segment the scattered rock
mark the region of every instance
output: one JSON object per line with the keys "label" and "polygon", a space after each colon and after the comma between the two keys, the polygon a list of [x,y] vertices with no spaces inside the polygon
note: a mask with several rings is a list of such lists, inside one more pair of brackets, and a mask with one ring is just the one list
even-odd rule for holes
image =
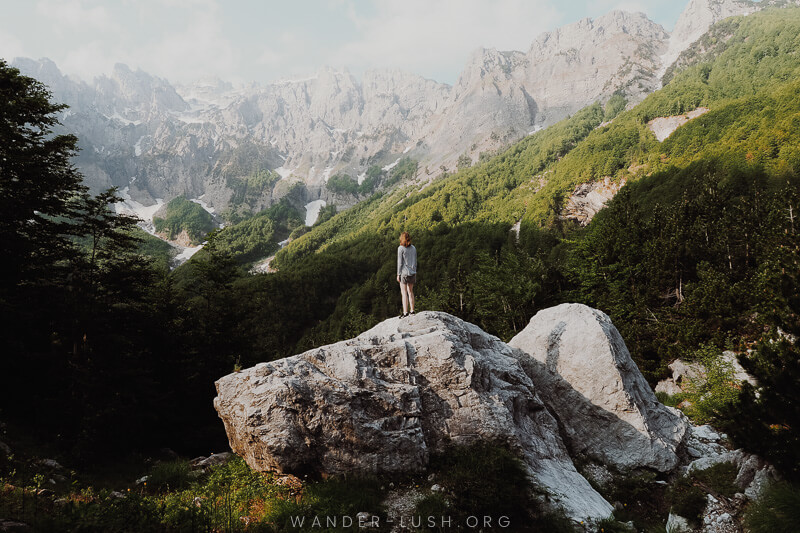
{"label": "scattered rock", "polygon": [[643,467],[665,472],[674,469],[678,463],[677,449],[686,435],[689,423],[683,414],[660,403],[634,363],[619,333],[606,314],[579,304],[564,304],[538,312],[531,320],[528,326],[510,341],[511,346],[519,349],[519,357],[545,403],[554,411],[560,422],[568,445],[573,453],[587,455],[603,463],[625,470]]}
{"label": "scattered rock", "polygon": [[480,440],[503,441],[522,456],[532,478],[568,516],[582,520],[608,517],[613,509],[575,469],[560,436],[558,424],[537,395],[537,388],[521,366],[515,350],[477,327],[445,313],[425,312],[406,319],[391,318],[357,337],[225,376],[216,382],[218,395],[213,402],[225,425],[232,449],[254,469],[299,473],[397,472],[422,471],[427,467],[430,453],[443,450],[448,442],[467,444]]}
{"label": "scattered rock", "polygon": [[614,182],[610,177],[606,177],[601,181],[593,182],[577,185],[572,193],[563,209],[561,214],[563,218],[576,220],[582,226],[586,226],[608,201],[612,199],[626,182],[624,179],[619,182]]}
{"label": "scattered rock", "polygon": [[693,529],[690,525],[688,520],[685,518],[670,512],[666,525],[666,533],[691,533]]}
{"label": "scattered rock", "polygon": [[54,470],[64,470],[63,466],[54,459],[41,459],[37,461],[36,460],[36,464]]}
{"label": "scattered rock", "polygon": [[24,523],[11,520],[4,519],[0,519],[0,532],[17,533],[26,533],[34,530],[28,525]]}
{"label": "scattered rock", "polygon": [[[672,371],[672,376],[659,382],[656,387],[655,391],[665,393],[671,396],[684,392],[688,392],[686,386],[690,382],[699,380],[704,381],[707,371],[704,365],[696,362],[688,363],[676,358],[669,366]],[[720,356],[721,361],[732,370],[732,379],[739,383],[748,382],[752,385],[757,386],[756,379],[749,375],[740,364],[735,353],[731,351],[724,351]]]}
{"label": "scattered rock", "polygon": [[726,450],[721,453],[712,453],[691,462],[687,467],[687,471],[704,470],[720,463],[730,462],[737,466],[738,471],[735,483],[743,492],[747,498],[757,499],[767,485],[777,480],[779,476],[775,468],[760,457],[739,449],[731,451]]}
{"label": "scattered rock", "polygon": [[687,382],[705,377],[705,367],[697,363],[687,363],[679,359],[677,359],[668,366],[672,371],[671,377],[661,381],[656,385],[655,392],[662,392],[672,396],[684,392],[683,388]]}
{"label": "scattered rock", "polygon": [[583,475],[595,485],[603,489],[614,481],[614,475],[610,472],[608,468],[601,464],[595,463],[588,463],[582,467],[581,472]]}
{"label": "scattered rock", "polygon": [[222,453],[213,454],[207,458],[202,456],[191,460],[189,464],[192,469],[206,469],[212,466],[224,464],[233,458],[234,454],[227,452],[220,452]]}

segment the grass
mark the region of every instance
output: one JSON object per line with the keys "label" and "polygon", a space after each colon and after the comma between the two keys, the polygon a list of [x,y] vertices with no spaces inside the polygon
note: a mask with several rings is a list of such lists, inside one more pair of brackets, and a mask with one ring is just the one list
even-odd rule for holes
{"label": "grass", "polygon": [[789,533],[796,532],[800,523],[800,487],[786,483],[776,483],[766,488],[760,499],[750,504],[746,510],[744,522],[749,533]]}

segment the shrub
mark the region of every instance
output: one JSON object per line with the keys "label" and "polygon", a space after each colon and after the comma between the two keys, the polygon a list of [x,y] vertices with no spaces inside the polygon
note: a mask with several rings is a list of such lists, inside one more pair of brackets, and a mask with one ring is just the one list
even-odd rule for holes
{"label": "shrub", "polygon": [[705,507],[707,499],[706,493],[694,484],[691,476],[683,476],[677,480],[668,492],[668,500],[671,504],[671,509],[673,513],[694,522],[698,521]]}
{"label": "shrub", "polygon": [[692,473],[693,478],[710,489],[728,498],[732,498],[740,489],[736,486],[735,481],[738,473],[738,469],[736,465],[730,462],[723,462],[714,465],[704,470],[697,471]]}
{"label": "shrub", "polygon": [[191,471],[187,461],[180,461],[161,462],[156,464],[151,470],[148,476],[148,488],[151,490],[160,491],[181,490],[187,487],[191,481],[190,477]]}
{"label": "shrub", "polygon": [[797,531],[800,520],[800,490],[797,486],[786,483],[778,483],[767,487],[760,499],[754,502],[746,509],[744,521],[748,531],[752,533],[789,533]]}

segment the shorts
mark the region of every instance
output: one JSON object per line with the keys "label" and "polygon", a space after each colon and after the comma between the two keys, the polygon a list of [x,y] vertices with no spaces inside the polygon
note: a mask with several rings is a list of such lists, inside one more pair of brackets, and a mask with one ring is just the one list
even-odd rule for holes
{"label": "shorts", "polygon": [[400,277],[401,283],[408,284],[415,284],[416,278],[416,274],[411,274],[413,275],[401,275]]}

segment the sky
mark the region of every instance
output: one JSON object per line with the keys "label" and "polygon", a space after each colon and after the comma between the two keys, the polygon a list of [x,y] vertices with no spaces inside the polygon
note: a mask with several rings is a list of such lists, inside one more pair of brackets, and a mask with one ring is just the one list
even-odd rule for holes
{"label": "sky", "polygon": [[0,0],[0,58],[10,61],[16,56],[51,59],[66,74],[88,81],[98,75],[110,73],[115,63],[123,63],[180,84],[215,77],[238,84],[253,82],[264,83],[313,75],[322,66],[347,69],[358,76],[370,68],[395,68],[453,85],[473,51],[479,48],[526,51],[538,34],[587,17],[595,18],[615,9],[643,12],[670,31],[689,0],[199,0]]}

